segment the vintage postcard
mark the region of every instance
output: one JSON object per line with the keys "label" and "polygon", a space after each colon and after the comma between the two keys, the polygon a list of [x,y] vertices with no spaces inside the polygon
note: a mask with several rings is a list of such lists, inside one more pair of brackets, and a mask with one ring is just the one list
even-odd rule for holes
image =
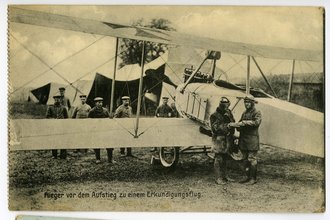
{"label": "vintage postcard", "polygon": [[325,211],[325,148],[324,111],[325,107],[324,68],[324,8],[315,7],[156,6],[31,5],[8,5],[9,127],[9,210],[95,211],[266,212],[297,212],[312,213]]}

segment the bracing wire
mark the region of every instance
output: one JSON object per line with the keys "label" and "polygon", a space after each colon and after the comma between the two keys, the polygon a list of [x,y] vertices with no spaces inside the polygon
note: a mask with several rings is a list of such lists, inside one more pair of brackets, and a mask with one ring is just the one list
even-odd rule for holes
{"label": "bracing wire", "polygon": [[[73,53],[67,57],[58,62],[52,66],[50,66],[46,63],[43,60],[30,50],[22,43],[11,33],[9,34],[26,50],[34,56],[38,58],[42,63],[48,67],[48,69],[39,74],[31,80],[21,86],[9,94],[12,94],[17,91],[24,87],[35,80],[36,79],[40,77],[46,73],[50,71],[54,71],[55,72],[54,68],[60,64],[64,62],[74,56],[75,56],[85,50],[90,47],[97,42],[106,37],[107,36],[103,36],[92,42],[92,43]],[[68,82],[70,81],[64,80],[67,81],[72,87],[72,83]]]}

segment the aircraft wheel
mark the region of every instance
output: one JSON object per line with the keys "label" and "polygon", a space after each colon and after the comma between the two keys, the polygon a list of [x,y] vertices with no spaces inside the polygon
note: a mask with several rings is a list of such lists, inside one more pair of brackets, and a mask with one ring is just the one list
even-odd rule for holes
{"label": "aircraft wheel", "polygon": [[166,168],[174,168],[178,162],[179,158],[179,147],[161,147],[159,152],[160,160],[161,164]]}

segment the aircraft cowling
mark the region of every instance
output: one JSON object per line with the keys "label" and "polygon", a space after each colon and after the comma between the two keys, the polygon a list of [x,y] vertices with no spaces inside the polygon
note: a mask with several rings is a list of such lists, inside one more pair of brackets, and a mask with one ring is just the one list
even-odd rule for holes
{"label": "aircraft cowling", "polygon": [[[324,114],[320,112],[269,96],[270,97],[256,98],[257,101],[256,108],[262,112],[262,122],[259,129],[260,139],[260,143],[268,145],[278,147],[303,153],[319,157],[324,157]],[[235,106],[232,112],[237,122],[245,109],[242,98],[246,95],[244,91],[224,88],[214,84],[196,83],[192,83],[188,85],[183,93],[179,92],[180,85],[176,91],[176,106],[181,115],[186,116],[192,119],[203,123],[206,127],[209,126],[209,117],[216,109],[222,96],[227,97],[231,103],[230,110]]]}

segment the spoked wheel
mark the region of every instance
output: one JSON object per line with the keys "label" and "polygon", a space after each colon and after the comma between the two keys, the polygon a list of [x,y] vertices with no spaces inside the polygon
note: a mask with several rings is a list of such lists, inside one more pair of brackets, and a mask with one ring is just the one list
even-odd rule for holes
{"label": "spoked wheel", "polygon": [[160,160],[161,163],[164,167],[169,168],[174,168],[178,162],[179,158],[179,147],[161,147],[159,152]]}

